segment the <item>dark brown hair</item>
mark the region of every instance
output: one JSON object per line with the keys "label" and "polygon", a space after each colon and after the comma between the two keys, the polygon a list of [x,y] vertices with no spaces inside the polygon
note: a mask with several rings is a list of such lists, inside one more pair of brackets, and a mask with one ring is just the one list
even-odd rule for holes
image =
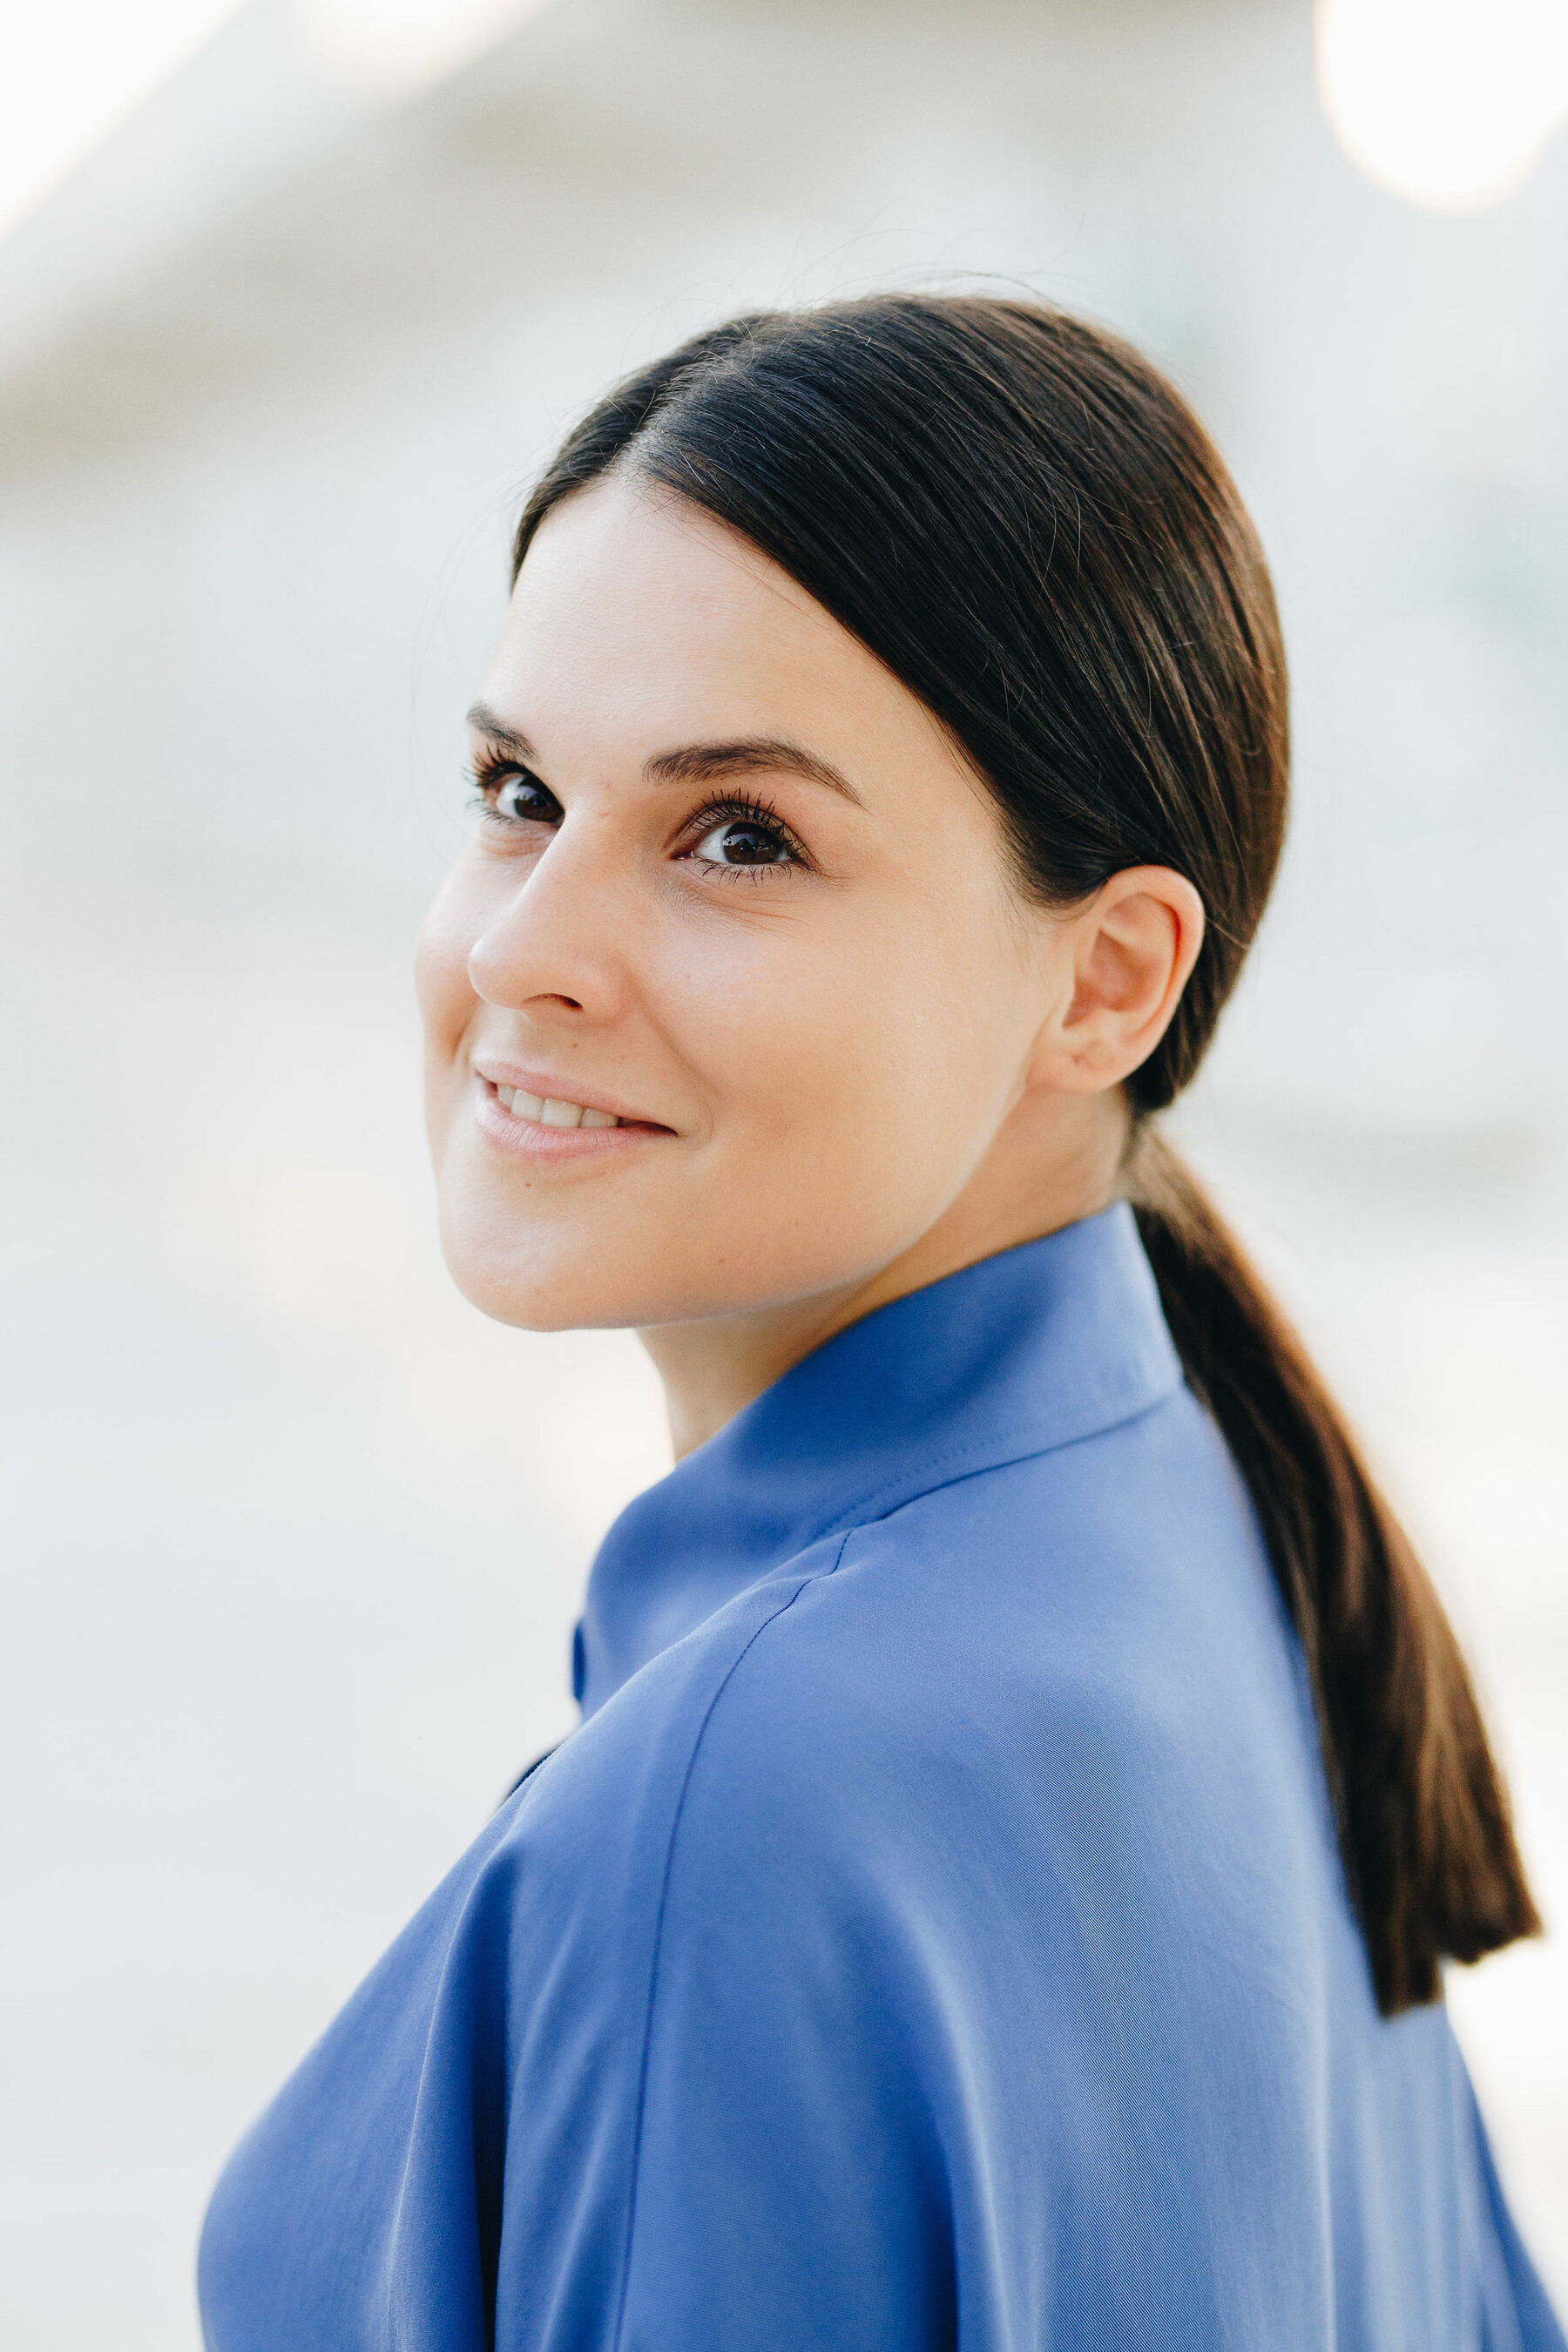
{"label": "dark brown hair", "polygon": [[989,298],[883,296],[806,311],[746,316],[700,337],[616,386],[574,432],[528,501],[515,541],[516,565],[553,505],[612,468],[633,469],[734,529],[792,575],[942,720],[995,795],[1024,888],[1047,904],[1070,906],[1134,864],[1173,867],[1198,888],[1207,926],[1194,971],[1162,1043],[1126,1084],[1133,1117],[1126,1184],[1189,1383],[1212,1412],[1246,1480],[1310,1673],[1349,1893],[1361,1920],[1380,2007],[1389,2014],[1437,1997],[1441,1958],[1473,1958],[1539,1927],[1465,1664],[1434,1592],[1305,1352],[1206,1197],[1152,1123],[1194,1073],[1263,912],[1284,837],[1289,766],[1286,667],[1270,582],[1250,520],[1210,439],[1171,384],[1123,341],[1054,309]]}

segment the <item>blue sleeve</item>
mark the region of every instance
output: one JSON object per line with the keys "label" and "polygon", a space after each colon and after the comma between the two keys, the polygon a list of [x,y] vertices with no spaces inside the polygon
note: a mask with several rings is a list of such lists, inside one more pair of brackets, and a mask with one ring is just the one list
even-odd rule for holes
{"label": "blue sleeve", "polygon": [[[570,1906],[572,1936],[525,1989],[511,1953],[511,2005],[528,2020],[513,2056],[495,2310],[496,2352],[786,2352],[852,2343],[859,2352],[911,2352],[952,2338],[951,2239],[933,2134],[906,2054],[904,1970],[855,1834],[839,1854],[806,1722],[778,1746],[751,1710],[725,1705],[731,1679],[793,1593],[777,1591],[704,1683],[702,1671],[649,1749],[647,1709],[623,1742],[614,1706],[586,1727],[571,1772],[541,1772],[531,1843],[565,1838],[552,1880],[574,1843],[566,1820],[580,1806],[603,1876]],[[626,1939],[632,1917],[647,1928],[642,1944]],[[606,1801],[619,1818],[606,1839]]]}
{"label": "blue sleeve", "polygon": [[[1311,1912],[1250,1855],[1251,1807],[1226,1826],[1182,1801],[1191,1725],[1129,1712],[1083,1676],[1024,1694],[1028,1720],[999,1723],[992,1674],[963,1711],[945,1637],[913,1651],[913,1602],[892,1637],[871,1579],[904,1559],[867,1536],[752,1591],[649,1664],[521,1787],[377,1968],[238,2149],[214,2199],[202,2260],[202,2306],[211,2352],[899,2352],[1177,2343],[1202,2352],[1479,2340],[1482,2352],[1568,2352],[1510,2217],[1442,2011],[1356,2023],[1342,1981],[1337,2053],[1289,1969],[1310,1944]],[[1321,2091],[1330,2065],[1357,2091],[1360,2137],[1338,2160]],[[1453,2212],[1441,2247],[1422,2217]],[[1346,1965],[1365,1971],[1346,1916]]]}
{"label": "blue sleeve", "polygon": [[[632,2352],[802,2352],[803,2347],[852,2346],[864,2352],[910,2352],[954,2340],[952,2221],[931,2105],[919,2074],[910,2009],[919,1999],[919,1961],[907,1950],[897,1901],[837,1847],[814,1760],[797,1739],[761,1762],[749,1737],[728,1741],[717,1717],[694,1762],[665,1894],[640,2095],[624,2324],[612,2341]],[[841,1791],[838,1811],[854,1816],[854,1792]]]}

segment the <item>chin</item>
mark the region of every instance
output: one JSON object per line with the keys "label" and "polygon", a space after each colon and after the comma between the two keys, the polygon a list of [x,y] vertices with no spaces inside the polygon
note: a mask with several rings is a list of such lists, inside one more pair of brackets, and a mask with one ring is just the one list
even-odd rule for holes
{"label": "chin", "polygon": [[696,1198],[612,1201],[591,1195],[573,1204],[521,1204],[492,1188],[450,1182],[442,1189],[440,1234],[447,1267],[464,1297],[492,1320],[517,1328],[541,1332],[599,1328],[645,1328],[770,1310],[865,1279],[906,1246],[915,1234],[863,1231],[864,1220],[846,1213],[846,1185],[834,1203],[821,1199],[809,1217],[784,1215],[760,1204],[738,1223]]}
{"label": "chin", "polygon": [[599,1328],[634,1328],[647,1323],[699,1316],[714,1310],[704,1302],[689,1301],[679,1279],[670,1284],[666,1255],[664,1279],[650,1284],[649,1270],[662,1262],[658,1250],[643,1244],[623,1254],[578,1234],[564,1237],[518,1232],[479,1231],[462,1215],[443,1215],[440,1239],[447,1267],[462,1296],[490,1319],[515,1328],[542,1332]]}
{"label": "chin", "polygon": [[543,1332],[580,1329],[645,1328],[766,1309],[828,1286],[836,1268],[818,1280],[792,1267],[752,1268],[752,1279],[739,1289],[731,1283],[715,1283],[710,1264],[687,1261],[679,1251],[639,1234],[630,1246],[608,1247],[575,1234],[567,1238],[476,1233],[459,1217],[443,1219],[442,1245],[447,1266],[462,1295],[487,1317],[510,1328]]}
{"label": "chin", "polygon": [[462,1297],[490,1319],[515,1328],[542,1332],[633,1326],[638,1319],[637,1303],[625,1297],[624,1287],[594,1269],[578,1252],[537,1260],[530,1252],[474,1246],[472,1237],[443,1230],[442,1245],[446,1265]]}

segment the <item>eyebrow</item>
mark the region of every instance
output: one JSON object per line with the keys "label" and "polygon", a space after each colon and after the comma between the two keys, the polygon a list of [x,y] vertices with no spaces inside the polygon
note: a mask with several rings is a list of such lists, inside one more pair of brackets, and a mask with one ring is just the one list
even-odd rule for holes
{"label": "eyebrow", "polygon": [[521,759],[531,761],[536,756],[533,745],[524,733],[509,726],[486,702],[475,702],[466,714],[466,724],[517,755]]}
{"label": "eyebrow", "polygon": [[[863,805],[861,797],[837,768],[785,738],[757,737],[683,746],[653,755],[645,763],[644,773],[651,782],[704,784],[737,776],[784,772],[834,791],[858,807]],[[533,745],[523,732],[506,724],[482,701],[468,710],[468,724],[529,762],[536,757]]]}
{"label": "eyebrow", "polygon": [[689,745],[651,757],[644,765],[649,781],[702,784],[728,778],[772,772],[791,773],[831,790],[858,807],[862,799],[841,772],[821,758],[784,738],[763,737]]}

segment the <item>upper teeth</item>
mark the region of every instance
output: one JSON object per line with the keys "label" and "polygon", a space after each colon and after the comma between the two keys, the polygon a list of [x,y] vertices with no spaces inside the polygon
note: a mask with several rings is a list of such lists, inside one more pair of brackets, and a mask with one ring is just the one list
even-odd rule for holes
{"label": "upper teeth", "polygon": [[517,1118],[548,1126],[563,1128],[612,1128],[622,1123],[614,1114],[562,1099],[537,1097],[520,1088],[496,1085],[497,1098]]}

